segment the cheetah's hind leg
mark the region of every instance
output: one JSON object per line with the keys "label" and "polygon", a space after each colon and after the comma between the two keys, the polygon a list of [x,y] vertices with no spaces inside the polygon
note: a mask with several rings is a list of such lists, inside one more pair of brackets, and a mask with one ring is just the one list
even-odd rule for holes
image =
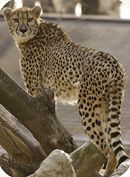
{"label": "cheetah's hind leg", "polygon": [[[106,156],[108,155],[109,151],[109,147],[106,142],[106,140],[103,129],[102,125],[103,119],[103,117],[101,113],[102,111],[101,105],[99,100],[100,100],[102,99],[97,100],[95,100],[94,96],[89,94],[90,95],[85,94],[87,93],[87,91],[86,89],[86,93],[82,92],[82,88],[79,88],[80,92],[79,93],[78,106],[79,112],[79,116],[85,132],[88,136],[90,140],[91,139]],[[96,109],[96,113],[95,111]]]}

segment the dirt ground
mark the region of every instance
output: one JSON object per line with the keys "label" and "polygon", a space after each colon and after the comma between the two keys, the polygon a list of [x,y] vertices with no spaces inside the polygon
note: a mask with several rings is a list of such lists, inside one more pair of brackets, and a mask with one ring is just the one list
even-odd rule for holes
{"label": "dirt ground", "polygon": [[[57,23],[68,33],[70,37],[74,42],[79,43],[90,48],[96,48],[96,49],[108,52],[117,57],[120,62],[125,68],[128,76],[126,89],[125,92],[125,97],[122,110],[122,116],[121,120],[122,132],[123,142],[126,144],[130,144],[130,57],[129,59],[130,53],[130,21],[112,20],[101,19],[93,18],[84,18],[80,19],[70,18],[62,18],[64,19],[56,18],[45,18],[48,20]],[[16,80],[23,88],[24,86],[23,81],[20,73],[19,64],[19,60],[20,56],[15,44],[8,31],[7,25],[1,16],[0,21],[0,66],[14,78],[12,79]],[[83,130],[78,118],[78,114],[76,104],[75,106],[65,105],[61,105],[59,102],[57,108],[57,113],[59,118],[63,124],[72,134],[77,141],[84,142],[87,138]]]}

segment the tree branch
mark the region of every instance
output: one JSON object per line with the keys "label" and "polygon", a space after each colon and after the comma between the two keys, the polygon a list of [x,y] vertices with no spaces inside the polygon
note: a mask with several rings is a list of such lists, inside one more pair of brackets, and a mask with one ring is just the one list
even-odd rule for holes
{"label": "tree branch", "polygon": [[76,149],[77,147],[71,135],[65,129],[60,123],[55,113],[55,105],[53,97],[53,93],[49,90],[47,89],[43,90],[42,94],[38,96],[34,97],[28,94],[14,81],[0,68],[0,103],[12,114],[25,126],[30,130],[33,135],[40,143],[46,154],[48,154],[55,149],[61,149],[69,153]]}
{"label": "tree branch", "polygon": [[18,172],[19,170],[19,174],[24,170],[24,176],[32,173],[38,168],[42,160],[46,158],[46,154],[45,153],[40,146],[40,145],[28,130],[16,119],[7,111],[6,112],[5,108],[0,105],[0,143],[9,155],[8,164],[10,166],[11,172],[13,169],[13,172],[17,170]]}

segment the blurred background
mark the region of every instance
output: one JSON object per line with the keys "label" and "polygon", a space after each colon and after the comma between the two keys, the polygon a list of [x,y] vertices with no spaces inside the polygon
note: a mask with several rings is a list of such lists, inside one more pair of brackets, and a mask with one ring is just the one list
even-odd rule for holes
{"label": "blurred background", "polygon": [[[123,142],[126,151],[130,158],[130,68],[130,14],[130,1],[128,0],[87,0],[41,0],[37,1],[33,0],[13,0],[8,2],[8,0],[0,0],[0,10],[4,6],[16,9],[23,6],[29,7],[33,7],[35,5],[41,5],[43,10],[41,17],[48,21],[59,24],[68,34],[73,41],[81,44],[85,46],[90,48],[94,48],[98,50],[105,51],[114,55],[125,68],[128,76],[126,88],[125,92],[125,96],[122,109],[122,115],[121,122]],[[18,83],[24,88],[24,84],[21,75],[19,65],[19,59],[20,57],[18,49],[17,49],[13,40],[9,33],[6,21],[4,19],[2,13],[0,13],[0,66]],[[84,132],[80,123],[78,116],[77,105],[63,105],[58,103],[57,107],[57,111],[58,117],[62,123],[73,136],[76,141],[79,145],[83,144],[87,139],[87,137]],[[6,176],[0,169],[0,176],[4,177]]]}
{"label": "blurred background", "polygon": [[91,14],[92,15],[107,15],[112,17],[113,16],[124,18],[130,18],[130,1],[128,0],[86,0],[44,0],[37,0],[39,1],[33,0],[1,0],[0,2],[0,6],[4,5],[7,1],[8,3],[4,6],[7,6],[15,9],[23,6],[26,7],[32,7],[35,5],[41,5],[44,13],[52,13],[71,14],[75,14],[76,16],[87,15]]}

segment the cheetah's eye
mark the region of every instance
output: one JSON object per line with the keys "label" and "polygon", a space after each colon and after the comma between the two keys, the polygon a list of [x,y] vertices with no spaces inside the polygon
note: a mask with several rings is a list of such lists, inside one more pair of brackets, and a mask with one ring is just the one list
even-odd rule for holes
{"label": "cheetah's eye", "polygon": [[17,18],[12,19],[17,23],[19,22],[19,19]]}
{"label": "cheetah's eye", "polygon": [[28,18],[27,21],[30,22],[34,19],[32,18]]}

